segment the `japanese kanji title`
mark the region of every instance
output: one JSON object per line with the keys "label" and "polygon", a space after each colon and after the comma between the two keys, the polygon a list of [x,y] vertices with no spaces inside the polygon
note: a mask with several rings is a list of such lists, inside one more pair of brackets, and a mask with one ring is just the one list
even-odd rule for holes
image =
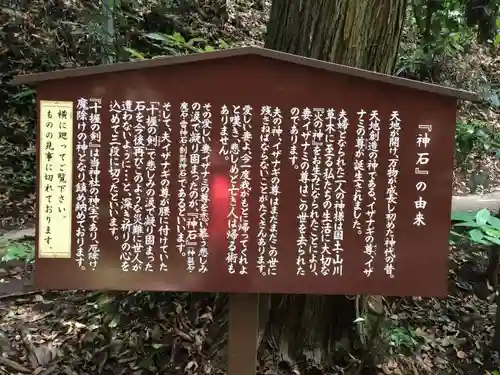
{"label": "japanese kanji title", "polygon": [[431,137],[429,135],[432,130],[432,125],[419,125],[418,128],[421,132],[419,132],[416,138],[417,152],[417,158],[415,166],[415,175],[419,176],[419,179],[416,184],[416,188],[417,196],[414,202],[414,204],[416,211],[412,225],[420,227],[426,225],[425,218],[425,212],[427,205],[424,192],[427,190],[427,176],[429,175],[428,164],[430,161],[430,154],[427,149],[431,141]]}

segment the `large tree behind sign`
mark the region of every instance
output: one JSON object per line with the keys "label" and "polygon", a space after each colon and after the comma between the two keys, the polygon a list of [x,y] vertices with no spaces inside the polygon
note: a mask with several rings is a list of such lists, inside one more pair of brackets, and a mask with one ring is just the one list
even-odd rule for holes
{"label": "large tree behind sign", "polygon": [[396,59],[406,11],[407,0],[393,0],[380,2],[376,0],[353,1],[345,0],[304,0],[300,1],[274,0],[267,29],[265,47],[276,50],[388,74],[392,74]]}
{"label": "large tree behind sign", "polygon": [[[376,0],[353,1],[347,0],[273,0],[271,15],[268,25],[265,47],[276,50],[379,72],[389,74],[393,73],[405,16],[407,0],[380,1]],[[349,298],[342,296],[281,296],[261,297],[261,334],[265,333],[262,343],[278,349],[284,360],[291,360],[304,355],[321,363],[328,358],[339,364],[339,347],[345,347],[342,343],[348,343],[347,351],[360,342],[369,346],[372,341],[369,333],[358,335],[359,331],[365,332],[364,328],[354,322],[357,312],[369,306],[372,313],[383,314],[381,298]],[[376,332],[378,324],[369,331]],[[367,320],[380,322],[380,318]]]}

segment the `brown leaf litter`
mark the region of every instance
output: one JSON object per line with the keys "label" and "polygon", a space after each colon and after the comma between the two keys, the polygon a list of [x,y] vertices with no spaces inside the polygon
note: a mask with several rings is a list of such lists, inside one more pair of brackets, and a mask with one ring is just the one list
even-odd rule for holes
{"label": "brown leaf litter", "polygon": [[[157,374],[222,374],[225,370],[225,342],[227,331],[227,302],[224,295],[176,293],[111,293],[78,291],[60,292],[32,291],[28,294],[4,295],[0,297],[0,374]],[[396,298],[390,300],[387,321],[390,326],[404,328],[412,332],[415,343],[410,352],[403,352],[404,347],[392,342],[385,361],[379,365],[380,373],[388,375],[427,374],[467,374],[466,369],[481,374],[499,360],[491,350],[491,338],[494,331],[495,305],[488,300],[490,292],[470,277],[466,267],[479,261],[465,261],[473,256],[468,249],[454,249],[452,258],[454,266],[450,271],[450,296],[443,300],[428,298]],[[269,375],[282,373],[271,363],[261,363],[262,368]],[[325,370],[320,374],[341,374],[340,370]],[[390,336],[395,334],[390,330],[381,333]]]}

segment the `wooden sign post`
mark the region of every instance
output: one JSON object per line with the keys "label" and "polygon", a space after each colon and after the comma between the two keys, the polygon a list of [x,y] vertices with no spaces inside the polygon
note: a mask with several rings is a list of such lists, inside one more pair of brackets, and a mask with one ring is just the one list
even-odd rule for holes
{"label": "wooden sign post", "polygon": [[256,294],[239,294],[235,293],[230,295],[229,314],[229,332],[228,367],[228,375],[255,375],[257,366],[257,354],[258,344],[257,335],[259,327],[259,296]]}
{"label": "wooden sign post", "polygon": [[253,47],[216,52],[21,76],[13,83],[37,85],[37,153],[38,215],[35,283],[40,287],[56,289],[80,289],[230,292],[229,375],[255,374],[258,321],[258,293],[353,294],[447,296],[448,250],[456,109],[456,99],[477,100],[474,94]]}

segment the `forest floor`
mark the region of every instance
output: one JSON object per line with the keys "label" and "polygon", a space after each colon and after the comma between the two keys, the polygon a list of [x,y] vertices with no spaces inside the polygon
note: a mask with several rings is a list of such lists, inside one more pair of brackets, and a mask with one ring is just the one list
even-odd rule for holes
{"label": "forest floor", "polygon": [[[132,374],[136,375],[159,374],[224,374],[223,356],[217,344],[219,336],[226,331],[227,312],[220,308],[220,296],[199,296],[180,293],[106,293],[86,291],[44,291],[36,289],[33,280],[33,263],[11,259],[0,265],[0,375],[29,374],[43,375],[56,374]],[[486,259],[484,249],[464,247],[450,250],[449,295],[446,299],[422,298],[406,298],[388,299],[389,312],[385,331],[390,349],[386,360],[379,365],[379,374],[483,375],[500,369],[499,355],[491,351],[491,339],[494,329],[495,305],[492,301],[493,292],[482,278],[478,278],[485,266]],[[10,214],[0,217],[0,258],[7,253],[16,253],[18,258],[29,257],[33,249],[34,194],[28,194],[20,199],[12,199],[9,204],[15,210],[0,210]],[[236,45],[261,45],[268,10],[240,6],[241,1],[234,1],[235,8],[232,21],[224,23],[222,33]],[[449,85],[465,88],[473,87],[470,82],[485,74],[498,74],[500,70],[500,59],[477,47],[470,54],[450,63],[450,68],[444,80]],[[488,172],[491,182],[483,191],[492,195],[456,198],[454,209],[474,208],[478,205],[493,208],[500,206],[500,175],[493,157],[482,158],[480,168]],[[496,128],[500,127],[500,114],[478,104],[463,104],[459,115],[465,119],[481,119]],[[456,195],[467,195],[470,171],[455,172],[454,191]],[[258,373],[269,375],[291,373],[272,362],[262,361]],[[335,369],[303,370],[300,375],[343,374],[341,367]],[[202,24],[210,32],[222,23]],[[358,358],[349,358],[346,362],[356,365]]]}
{"label": "forest floor", "polygon": [[[106,293],[87,291],[67,291],[63,292],[39,290],[33,285],[33,264],[14,260],[0,264],[0,352],[0,374],[157,374],[224,374],[223,353],[225,349],[214,348],[215,336],[227,335],[227,312],[218,309],[216,296],[202,296],[196,302],[190,301],[197,296],[180,293]],[[399,298],[387,300],[389,307],[386,326],[383,333],[388,339],[390,353],[379,367],[379,373],[388,375],[427,374],[453,375],[457,374],[482,375],[499,368],[499,358],[490,348],[494,326],[496,307],[492,300],[494,294],[485,281],[478,277],[488,263],[484,252],[472,252],[470,248],[455,248],[450,252],[449,295],[446,299],[424,298]],[[4,246],[34,246],[33,229],[29,228],[6,232],[3,237]],[[260,364],[259,374],[293,374],[282,369],[273,361],[265,361]],[[336,369],[304,370],[299,374],[342,374],[340,366]],[[358,360],[351,357],[348,362],[354,366]]]}

